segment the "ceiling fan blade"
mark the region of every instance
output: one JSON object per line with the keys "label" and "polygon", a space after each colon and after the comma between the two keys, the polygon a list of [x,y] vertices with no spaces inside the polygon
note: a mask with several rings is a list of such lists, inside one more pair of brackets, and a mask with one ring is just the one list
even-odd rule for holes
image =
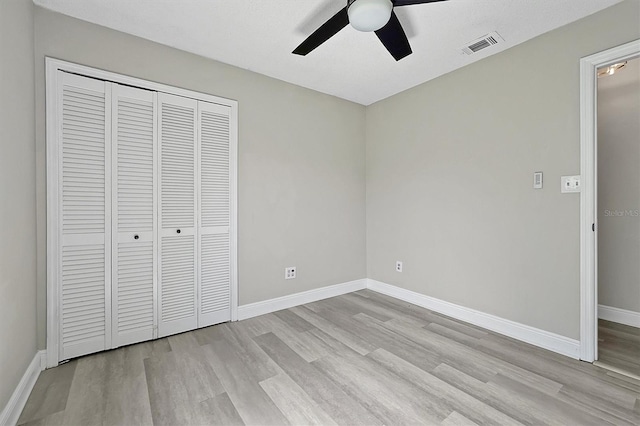
{"label": "ceiling fan blade", "polygon": [[389,52],[394,58],[397,61],[411,54],[412,52],[409,42],[403,29],[395,13],[393,11],[389,22],[383,27],[375,32],[377,36]]}
{"label": "ceiling fan blade", "polygon": [[431,3],[435,2],[448,1],[446,0],[392,0],[394,7],[406,6],[411,5],[420,4]]}
{"label": "ceiling fan blade", "polygon": [[333,36],[350,23],[347,12],[347,7],[345,7],[328,20],[298,46],[292,53],[303,56],[309,53]]}

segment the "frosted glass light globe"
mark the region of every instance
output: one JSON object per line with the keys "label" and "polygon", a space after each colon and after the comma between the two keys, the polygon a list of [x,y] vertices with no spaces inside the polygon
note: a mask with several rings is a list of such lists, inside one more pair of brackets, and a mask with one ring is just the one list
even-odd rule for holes
{"label": "frosted glass light globe", "polygon": [[368,32],[375,31],[385,26],[388,22],[392,13],[393,5],[390,0],[356,0],[349,5],[348,12],[349,21],[352,27],[359,31]]}

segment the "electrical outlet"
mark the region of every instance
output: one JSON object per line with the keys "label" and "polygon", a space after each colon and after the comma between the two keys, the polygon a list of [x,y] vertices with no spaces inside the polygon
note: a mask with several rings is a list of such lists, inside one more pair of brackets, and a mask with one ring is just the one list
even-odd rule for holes
{"label": "electrical outlet", "polygon": [[296,277],[296,268],[295,266],[293,267],[289,267],[285,268],[285,279],[295,279]]}
{"label": "electrical outlet", "polygon": [[561,193],[575,193],[581,191],[581,175],[575,176],[561,176]]}
{"label": "electrical outlet", "polygon": [[401,274],[403,267],[403,262],[401,261],[396,261],[396,272],[400,272]]}

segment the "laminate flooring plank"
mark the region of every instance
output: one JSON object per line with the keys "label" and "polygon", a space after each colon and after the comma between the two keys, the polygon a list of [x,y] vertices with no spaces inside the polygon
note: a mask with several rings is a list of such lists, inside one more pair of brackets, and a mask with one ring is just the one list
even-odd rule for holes
{"label": "laminate flooring plank", "polygon": [[576,389],[569,386],[563,386],[556,398],[580,409],[596,418],[600,418],[610,423],[618,425],[640,425],[640,414],[631,409],[623,408],[617,405],[611,403],[597,390],[589,390],[586,392],[581,389]]}
{"label": "laminate flooring plank", "polygon": [[21,424],[27,426],[68,426],[63,423],[65,414],[64,411],[59,411],[61,412],[54,413],[38,419],[32,420]]}
{"label": "laminate flooring plank", "polygon": [[291,311],[287,309],[275,312],[274,311],[274,315],[286,324],[293,329],[298,332],[303,332],[308,331],[316,327]]}
{"label": "laminate flooring plank", "polygon": [[[428,324],[434,322],[468,335],[472,337],[481,338],[490,333],[486,330],[481,328],[423,308],[413,304],[378,293],[368,290],[364,290],[367,294],[369,300],[382,305],[392,310],[399,312],[405,316],[410,316],[418,320]],[[362,297],[362,293],[356,292],[355,294]]]}
{"label": "laminate flooring plank", "polygon": [[159,339],[143,342],[132,345],[137,347],[143,359],[144,359],[160,355],[171,351],[172,349],[170,344],[168,338]]}
{"label": "laminate flooring plank", "polygon": [[318,347],[318,354],[317,359],[330,355],[342,355],[346,357],[353,356],[358,353],[337,339],[321,330],[317,329],[310,330],[304,333],[306,339],[309,339],[309,345],[314,345]]}
{"label": "laminate flooring plank", "polygon": [[598,358],[601,363],[635,375],[640,377],[640,328],[633,327],[626,325],[600,319],[598,330]]}
{"label": "laminate flooring plank", "polygon": [[431,323],[422,327],[425,329],[438,334],[446,338],[459,343],[463,344],[467,346],[472,347],[477,343],[479,337],[474,337],[451,328],[442,325],[438,323]]}
{"label": "laminate flooring plank", "polygon": [[[504,391],[509,392],[513,398],[516,397],[523,401],[525,401],[539,413],[544,412],[544,416],[548,416],[550,422],[558,424],[568,424],[574,422],[581,425],[590,425],[597,426],[609,423],[606,419],[596,417],[561,400],[548,395],[526,385],[502,375],[498,374],[488,383],[486,387],[497,393]],[[542,416],[537,413],[537,417]]]}
{"label": "laminate flooring plank", "polygon": [[[535,351],[527,351],[529,345],[522,343],[517,348],[504,345],[492,340],[481,339],[476,349],[480,351],[513,364],[538,375],[547,378],[564,386],[568,386],[604,399],[610,403],[628,409],[634,405],[637,395],[624,388],[613,385],[597,376],[602,374],[601,369],[585,363],[567,358],[561,362],[554,362],[546,356],[537,356]],[[582,371],[586,366],[591,372]]]}
{"label": "laminate flooring plank", "polygon": [[202,424],[213,425],[220,425],[229,426],[244,425],[243,421],[229,397],[226,392],[206,400],[200,403],[203,408],[203,416],[206,421]]}
{"label": "laminate flooring plank", "polygon": [[144,346],[130,345],[113,351],[115,362],[108,362],[107,399],[106,411],[102,420],[102,425],[121,425],[129,421],[139,425],[152,425],[152,417],[144,364],[144,360],[147,353]]}
{"label": "laminate flooring plank", "polygon": [[640,380],[633,378],[629,376],[605,369],[600,369],[604,372],[600,378],[604,381],[613,385],[627,389],[633,394],[638,395],[638,398],[640,398]]}
{"label": "laminate flooring plank", "polygon": [[478,424],[468,419],[459,413],[454,411],[445,419],[441,423],[441,425],[446,426],[478,426]]}
{"label": "laminate flooring plank", "polygon": [[337,310],[323,308],[318,310],[317,314],[340,329],[350,330],[353,334],[358,336],[367,342],[374,348],[383,348],[401,357],[414,360],[420,368],[427,370],[434,368],[441,362],[437,353],[417,344],[410,339],[397,333],[377,325],[380,324],[386,324],[397,320],[390,320],[386,322],[382,322],[365,314],[358,314],[354,316],[349,316]]}
{"label": "laminate flooring plank", "polygon": [[440,364],[433,372],[434,375],[453,386],[454,386],[486,404],[491,406],[498,410],[522,423],[531,425],[548,424],[559,424],[543,410],[537,410],[534,403],[522,398],[506,389],[495,386],[490,386],[446,364]]}
{"label": "laminate flooring plank", "polygon": [[305,361],[276,336],[272,333],[266,333],[254,339],[260,346],[282,369],[295,382],[338,424],[363,425],[379,425],[383,422],[367,410],[313,365]]}
{"label": "laminate flooring plank", "polygon": [[[411,322],[417,326],[425,326],[429,324],[428,322],[415,318],[414,316],[406,315],[402,312],[396,309],[391,309],[376,302],[371,300],[371,299],[355,293],[349,293],[342,296],[341,297],[353,304],[363,307],[362,313],[373,312],[378,313],[377,319],[384,321],[383,317],[386,317],[390,319],[396,319],[394,318],[402,319],[406,322]],[[368,315],[374,317],[376,316],[370,315]]]}
{"label": "laminate flooring plank", "polygon": [[[310,362],[328,354],[327,348],[323,346],[321,341],[313,338],[308,332],[316,328],[294,313],[290,312],[288,316],[268,315],[263,315],[263,321],[268,329],[286,343],[292,349],[308,362]],[[300,327],[295,328],[289,324],[297,322],[296,317],[310,326]],[[286,317],[287,321],[281,319]]]}
{"label": "laminate flooring plank", "polygon": [[480,424],[521,425],[521,423],[459,389],[431,374],[417,367],[411,363],[383,349],[379,349],[367,355],[367,356],[405,380],[413,384],[429,395],[429,399],[439,400],[442,405],[447,406],[451,409]]}
{"label": "laminate flooring plank", "polygon": [[201,346],[196,337],[195,333],[187,332],[179,334],[173,335],[166,338],[170,346],[172,351],[177,352],[195,352]]}
{"label": "laminate flooring plank", "polygon": [[74,360],[57,367],[43,371],[39,376],[19,418],[17,423],[18,425],[40,419],[65,410],[76,366],[78,361]]}
{"label": "laminate flooring plank", "polygon": [[326,357],[311,363],[337,384],[346,392],[386,424],[437,424],[449,415],[451,410],[437,400],[427,397],[423,391],[412,383],[403,379],[386,369],[380,368],[375,362],[365,357],[360,356],[347,359],[343,357]]}
{"label": "laminate flooring plank", "polygon": [[279,374],[282,370],[278,366],[256,343],[252,338],[251,331],[241,322],[226,324],[221,324],[211,332],[216,335],[215,342],[209,346],[216,348],[221,345],[225,345],[230,347],[235,355],[239,360],[249,371],[250,376],[255,378],[257,382],[261,381]]}
{"label": "laminate flooring plank", "polygon": [[334,338],[358,353],[364,355],[378,348],[365,341],[356,335],[335,325],[331,322],[320,316],[305,306],[298,306],[290,309],[292,312],[301,317],[318,329],[330,335]]}
{"label": "laminate flooring plank", "polygon": [[281,374],[260,382],[260,385],[287,418],[292,425],[337,425],[333,419],[313,401],[303,389],[286,374]]}
{"label": "laminate flooring plank", "polygon": [[248,368],[248,363],[255,359],[255,353],[243,356],[238,356],[239,347],[247,347],[237,342],[231,342],[206,345],[202,347],[206,352],[215,372],[220,379],[230,399],[244,423],[252,425],[281,425],[289,423],[284,415],[259,385],[259,382],[273,375],[266,374],[254,375],[255,369]]}
{"label": "laminate flooring plank", "polygon": [[347,297],[336,298],[338,297],[321,300],[310,306],[315,306],[321,309],[329,309],[334,311],[338,311],[349,316],[353,316],[362,313],[384,322],[394,318],[393,313],[388,310],[378,309],[369,307],[372,304],[362,303],[357,303],[353,302]]}
{"label": "laminate flooring plank", "polygon": [[63,424],[100,425],[114,425],[121,424],[126,419],[137,424],[152,424],[152,417],[141,348],[135,345],[88,356],[78,359],[65,410]]}
{"label": "laminate flooring plank", "polygon": [[[194,394],[188,381],[183,375],[183,367],[181,356],[173,352],[145,359],[144,363],[147,378],[148,390],[154,425],[200,424],[203,420],[203,410],[200,404],[208,396],[202,393],[202,389],[198,389],[196,393],[200,398],[195,400],[190,396]],[[209,397],[215,397],[215,391],[211,391]]]}
{"label": "laminate flooring plank", "polygon": [[[391,342],[396,341],[408,342],[413,345],[420,351],[428,353],[432,364],[431,368],[423,368],[427,371],[446,361],[455,365],[459,369],[483,382],[487,381],[496,374],[498,370],[492,361],[487,363],[486,359],[476,357],[470,358],[468,355],[471,350],[462,345],[431,332],[421,327],[415,327],[396,319],[385,322],[380,322],[363,314],[359,314],[353,318],[369,329],[368,333],[384,335],[388,335]],[[391,352],[396,353],[393,343],[384,345],[383,347]],[[414,354],[408,359],[415,359]]]}

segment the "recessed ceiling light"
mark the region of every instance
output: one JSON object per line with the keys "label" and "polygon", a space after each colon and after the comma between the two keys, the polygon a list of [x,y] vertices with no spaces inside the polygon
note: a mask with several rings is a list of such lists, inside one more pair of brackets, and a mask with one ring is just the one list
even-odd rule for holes
{"label": "recessed ceiling light", "polygon": [[614,74],[619,70],[623,68],[627,65],[627,61],[624,62],[618,63],[605,67],[598,69],[597,75],[599,79],[600,78],[605,76],[609,76]]}

